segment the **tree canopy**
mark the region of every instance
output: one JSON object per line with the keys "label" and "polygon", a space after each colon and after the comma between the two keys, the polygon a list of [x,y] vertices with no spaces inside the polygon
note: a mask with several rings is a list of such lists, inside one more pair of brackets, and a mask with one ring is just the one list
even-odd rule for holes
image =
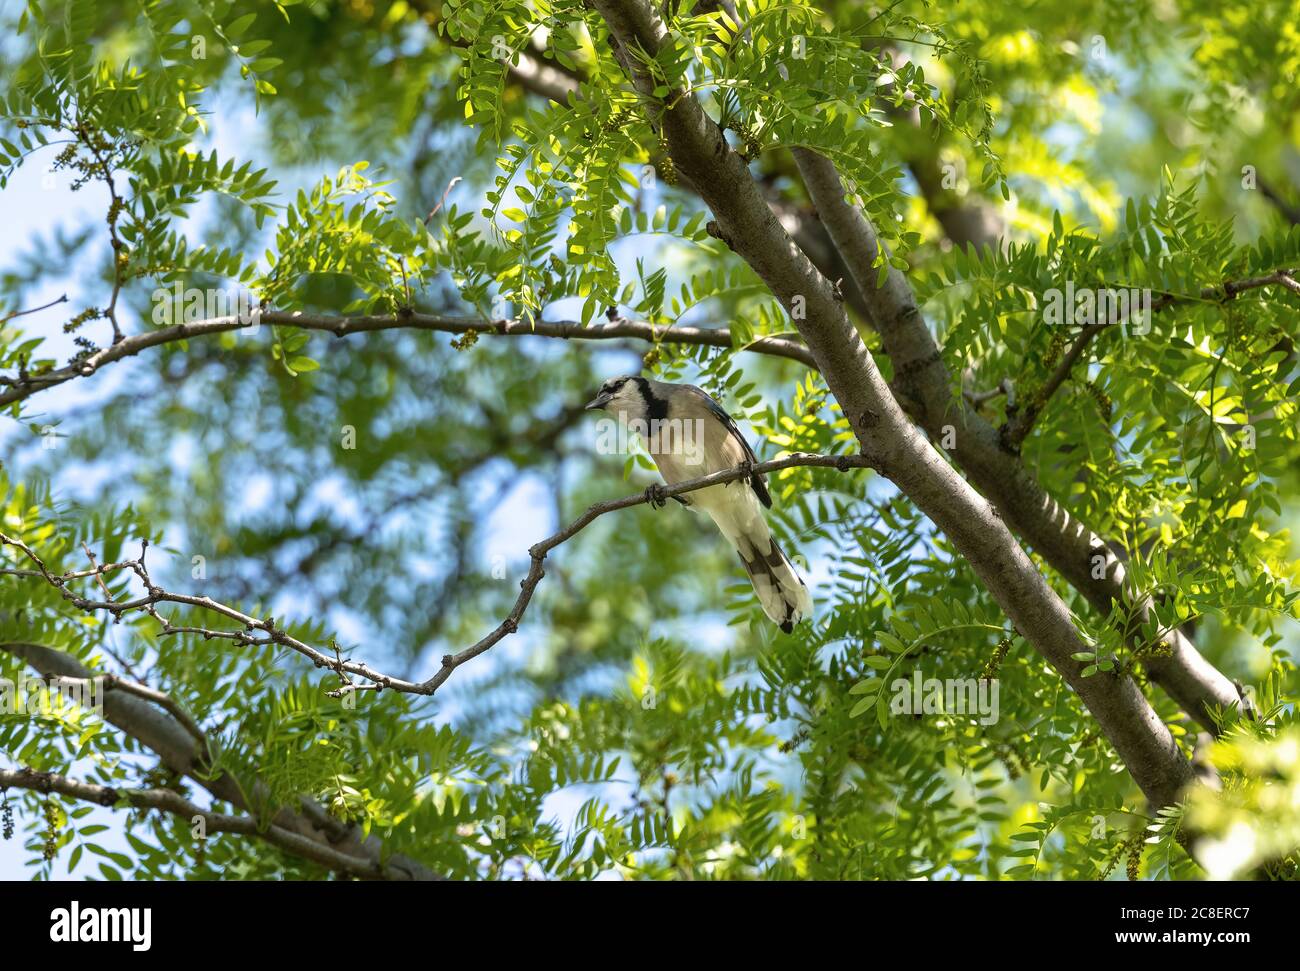
{"label": "tree canopy", "polygon": [[[1300,554],[1289,528],[1300,510],[1300,26],[1297,0],[842,2],[790,0],[281,0],[36,0],[0,4],[0,205],[15,227],[0,246],[0,648],[0,871],[43,878],[686,879],[1294,879],[1300,837],[1300,726],[1296,719]],[[659,476],[640,445],[609,455],[584,404],[606,378],[630,372],[703,387],[741,424],[772,490],[771,529],[813,587],[815,615],[787,636],[765,618],[733,553],[705,520],[643,492]],[[742,466],[668,492],[749,476]]]}

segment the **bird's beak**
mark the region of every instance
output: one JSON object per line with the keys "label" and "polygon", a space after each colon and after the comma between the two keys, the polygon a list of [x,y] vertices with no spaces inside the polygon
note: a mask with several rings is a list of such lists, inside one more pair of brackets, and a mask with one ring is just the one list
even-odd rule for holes
{"label": "bird's beak", "polygon": [[603,409],[609,402],[613,396],[607,393],[601,393],[584,406],[584,410],[588,410]]}

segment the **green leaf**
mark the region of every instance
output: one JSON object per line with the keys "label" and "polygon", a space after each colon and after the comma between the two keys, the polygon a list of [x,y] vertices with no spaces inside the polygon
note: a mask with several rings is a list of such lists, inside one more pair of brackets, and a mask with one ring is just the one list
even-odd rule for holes
{"label": "green leaf", "polygon": [[891,633],[883,631],[878,631],[875,636],[877,641],[889,651],[896,654],[900,654],[904,653],[908,650],[908,646]]}
{"label": "green leaf", "polygon": [[256,19],[256,13],[250,13],[237,18],[225,27],[225,34],[232,39],[238,39]]}

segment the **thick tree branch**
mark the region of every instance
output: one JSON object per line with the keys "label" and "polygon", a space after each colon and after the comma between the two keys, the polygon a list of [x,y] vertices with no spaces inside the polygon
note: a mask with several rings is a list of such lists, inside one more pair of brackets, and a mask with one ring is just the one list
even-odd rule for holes
{"label": "thick tree branch", "polygon": [[24,768],[16,770],[0,769],[0,788],[28,789],[43,793],[57,793],[68,798],[105,807],[129,807],[133,809],[171,814],[183,818],[189,825],[201,821],[206,834],[232,833],[262,840],[291,854],[314,862],[331,870],[364,879],[386,879],[385,867],[376,861],[359,859],[340,852],[329,846],[273,824],[262,827],[255,818],[213,812],[198,805],[169,789],[139,789],[110,787],[72,779],[66,776]]}
{"label": "thick tree branch", "polygon": [[[387,854],[377,836],[363,837],[357,828],[333,818],[316,801],[303,797],[298,812],[283,808],[275,813],[266,832],[249,833],[326,866],[366,878],[402,880],[435,880],[444,878],[417,861],[399,854]],[[212,775],[206,768],[206,745],[195,740],[190,728],[175,718],[168,709],[139,694],[114,690],[104,692],[103,719],[156,754],[168,769],[199,784],[215,798],[255,815],[268,795],[260,782],[246,787],[227,773]],[[0,642],[0,649],[26,662],[43,677],[85,680],[99,675],[65,652],[31,642]],[[224,817],[196,807],[194,814],[233,820],[241,817]]]}
{"label": "thick tree branch", "polygon": [[521,51],[513,60],[509,68],[509,73],[511,77],[529,91],[559,103],[567,103],[568,99],[578,91],[579,85],[577,80],[559,68],[527,51]]}
{"label": "thick tree branch", "polygon": [[1257,185],[1262,194],[1288,222],[1294,225],[1300,225],[1300,205],[1294,204],[1287,200],[1277,188],[1263,179],[1257,177]]}
{"label": "thick tree branch", "polygon": [[[1153,805],[1172,804],[1192,777],[1190,765],[1133,680],[1123,676],[1081,677],[1082,666],[1072,655],[1089,650],[1075,629],[1066,605],[1054,593],[993,510],[920,435],[900,409],[861,338],[847,316],[834,286],[817,271],[776,219],[755,184],[746,165],[694,98],[673,90],[658,115],[676,164],[686,171],[717,218],[717,233],[754,269],[789,311],[798,305],[807,313],[797,326],[859,440],[864,454],[946,533],[1025,638],[1054,665],[1087,706]],[[616,44],[616,51],[643,97],[655,102],[656,79],[640,70],[628,50],[637,46],[653,58],[668,33],[655,11],[642,0],[594,0]]]}
{"label": "thick tree branch", "polygon": [[975,199],[962,199],[943,187],[943,173],[940,159],[933,143],[918,137],[917,143],[925,147],[911,154],[906,161],[930,212],[942,228],[945,236],[954,245],[960,248],[972,246],[978,251],[990,248],[996,249],[1006,227],[996,208],[989,204]]}
{"label": "thick tree branch", "polygon": [[[557,62],[546,60],[533,42],[514,53],[506,67],[509,78],[529,92],[559,103],[566,103],[570,96],[577,93],[579,86],[579,78]],[[430,27],[436,29],[446,13],[441,3],[430,0],[414,0],[410,5]],[[468,41],[447,38],[453,45],[462,49],[468,48]]]}
{"label": "thick tree branch", "polygon": [[[206,751],[207,737],[193,717],[187,710],[168,695],[140,683],[110,673],[103,676],[103,690],[109,691],[117,690],[152,703],[168,712],[201,747],[201,751]],[[90,682],[86,679],[63,679],[67,681],[77,681],[86,687]]]}
{"label": "thick tree branch", "polygon": [[[987,422],[970,402],[954,399],[950,374],[903,275],[891,267],[883,288],[875,289],[875,264],[881,253],[879,238],[864,214],[846,202],[844,188],[831,162],[806,151],[798,157],[807,187],[831,235],[848,260],[871,305],[871,315],[894,366],[893,387],[899,400],[933,439],[946,438],[945,429],[957,431],[951,455],[979,490],[994,503],[1008,525],[1106,617],[1116,602],[1126,604],[1138,628],[1148,615],[1148,602],[1136,602],[1125,584],[1126,569],[1108,543],[1052,498],[1012,452],[1006,448],[1004,435]],[[1165,638],[1171,649],[1169,656],[1148,656],[1143,662],[1149,676],[1204,728],[1218,731],[1210,710],[1243,704],[1234,683],[1203,658],[1183,633],[1174,631]],[[1286,284],[1285,271],[1262,277],[1228,282],[1219,288],[1207,287],[1202,293],[1203,299],[1219,299],[1272,283]],[[1179,301],[1169,295],[1153,302],[1153,310]],[[1096,570],[1095,557],[1103,557],[1104,570]]]}
{"label": "thick tree branch", "polygon": [[[996,207],[974,196],[963,198],[946,186],[946,174],[939,142],[925,131],[918,104],[905,102],[902,106],[895,106],[890,98],[880,98],[877,103],[881,109],[900,126],[906,126],[910,136],[902,139],[900,150],[931,215],[939,224],[948,240],[959,248],[974,247],[977,252],[986,249],[996,249],[1007,227]],[[901,56],[895,44],[873,45],[892,61]]]}

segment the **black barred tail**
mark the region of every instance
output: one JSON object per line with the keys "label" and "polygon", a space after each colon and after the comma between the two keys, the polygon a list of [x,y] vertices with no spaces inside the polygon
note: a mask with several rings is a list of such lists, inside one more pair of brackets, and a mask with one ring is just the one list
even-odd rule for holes
{"label": "black barred tail", "polygon": [[[738,543],[738,552],[765,614],[786,633],[811,613],[811,596],[806,585],[774,539],[769,534],[753,541]],[[760,547],[767,548],[760,552]]]}

